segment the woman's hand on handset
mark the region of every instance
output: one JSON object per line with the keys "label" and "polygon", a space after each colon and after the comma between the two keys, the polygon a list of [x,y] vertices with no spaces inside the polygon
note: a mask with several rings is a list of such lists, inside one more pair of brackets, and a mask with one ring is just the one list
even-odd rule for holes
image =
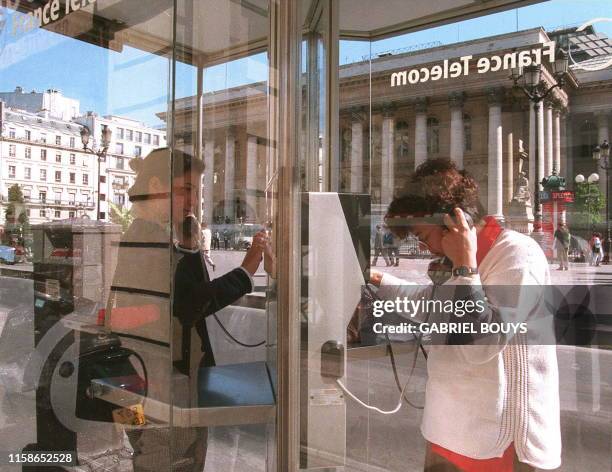
{"label": "woman's hand on handset", "polygon": [[463,211],[459,208],[454,208],[454,218],[447,214],[444,215],[444,221],[447,228],[442,239],[441,243],[444,255],[452,261],[454,267],[466,266],[475,268],[477,265],[476,253],[477,255],[477,233],[475,228],[467,220]]}

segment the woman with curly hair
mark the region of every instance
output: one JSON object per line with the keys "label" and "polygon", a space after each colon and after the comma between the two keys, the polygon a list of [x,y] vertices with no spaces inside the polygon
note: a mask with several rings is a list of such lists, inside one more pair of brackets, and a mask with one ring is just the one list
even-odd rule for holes
{"label": "woman with curly hair", "polygon": [[[504,472],[559,468],[561,448],[558,371],[555,345],[546,345],[536,334],[482,335],[481,325],[509,321],[527,321],[537,312],[536,287],[550,285],[549,267],[545,256],[538,244],[527,236],[501,227],[494,217],[486,216],[478,196],[478,185],[473,178],[447,159],[431,159],[417,169],[409,187],[410,194],[394,199],[384,220],[401,239],[411,232],[438,257],[432,286],[417,286],[387,274],[371,271],[371,282],[379,287],[378,293],[383,299],[435,297],[451,288],[454,297],[484,304],[484,311],[465,314],[460,322],[469,324],[475,334],[452,334],[430,347],[427,363],[426,399],[421,431],[427,442],[425,471],[489,471]],[[420,314],[412,321],[431,321],[426,314]]]}

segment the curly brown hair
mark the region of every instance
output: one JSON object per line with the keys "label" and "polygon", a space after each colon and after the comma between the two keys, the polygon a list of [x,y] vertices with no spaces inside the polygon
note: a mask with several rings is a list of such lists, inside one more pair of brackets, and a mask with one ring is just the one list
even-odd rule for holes
{"label": "curly brown hair", "polygon": [[425,213],[429,214],[438,213],[447,213],[458,207],[470,215],[475,223],[479,221],[486,215],[479,198],[479,187],[474,178],[464,170],[459,170],[453,161],[443,158],[437,158],[427,160],[417,167],[412,177],[408,192],[394,200],[389,207],[395,214],[399,210],[407,214]]}

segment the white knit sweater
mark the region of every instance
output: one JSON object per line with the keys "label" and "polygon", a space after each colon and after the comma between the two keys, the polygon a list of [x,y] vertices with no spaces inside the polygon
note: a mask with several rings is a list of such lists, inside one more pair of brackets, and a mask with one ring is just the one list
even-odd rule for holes
{"label": "white knit sweater", "polygon": [[[499,458],[512,442],[520,461],[541,469],[559,468],[561,461],[560,413],[557,358],[555,345],[525,345],[516,339],[506,344],[491,346],[432,346],[429,350],[425,408],[421,430],[425,439],[457,453],[476,459]],[[478,276],[453,278],[447,283],[483,285],[486,294],[488,285],[550,285],[550,277],[547,260],[538,244],[532,239],[519,233],[507,230],[503,232],[480,264]],[[423,289],[389,275],[383,275],[379,295],[386,299],[423,296]],[[528,321],[529,307],[521,305],[506,321]],[[490,305],[496,302],[487,294]]]}

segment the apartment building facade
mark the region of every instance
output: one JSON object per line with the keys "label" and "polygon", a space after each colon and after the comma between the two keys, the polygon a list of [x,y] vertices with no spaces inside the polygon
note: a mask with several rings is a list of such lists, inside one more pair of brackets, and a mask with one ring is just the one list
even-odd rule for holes
{"label": "apartment building facade", "polygon": [[[0,193],[3,208],[8,204],[8,189],[16,183],[21,188],[25,201],[23,209],[31,224],[70,218],[86,218],[110,221],[111,203],[119,207],[130,208],[127,190],[133,182],[134,174],[129,165],[130,159],[147,155],[152,150],[166,145],[165,131],[148,127],[137,121],[117,116],[100,116],[92,111],[80,116],[72,116],[73,112],[79,113],[79,101],[58,96],[58,91],[24,94],[18,86],[14,92],[0,94],[8,102],[0,101]],[[104,154],[99,156],[101,151],[100,136],[105,126],[111,129],[111,142]],[[86,151],[82,145],[81,132],[85,126],[89,129],[91,139]],[[1,225],[5,218],[3,210],[0,216]]]}

